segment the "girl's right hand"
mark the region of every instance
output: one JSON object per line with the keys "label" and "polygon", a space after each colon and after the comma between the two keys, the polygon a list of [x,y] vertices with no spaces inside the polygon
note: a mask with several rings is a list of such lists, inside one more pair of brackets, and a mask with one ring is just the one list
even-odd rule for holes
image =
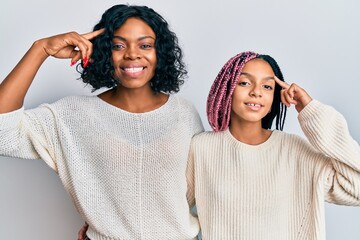
{"label": "girl's right hand", "polygon": [[92,44],[90,41],[104,32],[104,28],[99,30],[95,31],[84,34],[80,34],[76,32],[71,32],[57,35],[42,39],[37,42],[42,44],[44,50],[47,55],[62,59],[69,58],[71,59],[71,65],[74,65],[78,60],[83,59],[85,68],[88,63],[88,59],[89,60],[92,53]]}

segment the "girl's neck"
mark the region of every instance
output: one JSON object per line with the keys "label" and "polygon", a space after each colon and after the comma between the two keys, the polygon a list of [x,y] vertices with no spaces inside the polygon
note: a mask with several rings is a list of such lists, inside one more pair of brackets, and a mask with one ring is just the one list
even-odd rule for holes
{"label": "girl's neck", "polygon": [[112,89],[103,93],[99,95],[100,98],[110,104],[129,112],[136,113],[142,113],[154,110],[162,106],[167,101],[169,96],[163,93],[158,93],[154,92],[151,88],[133,89],[125,89],[121,87],[116,88]]}
{"label": "girl's neck", "polygon": [[235,138],[239,141],[246,144],[253,145],[258,145],[264,143],[271,135],[272,131],[264,129],[261,126],[261,122],[251,123],[252,122],[244,123],[240,123],[235,121],[230,124],[229,129],[230,132],[233,136]]}

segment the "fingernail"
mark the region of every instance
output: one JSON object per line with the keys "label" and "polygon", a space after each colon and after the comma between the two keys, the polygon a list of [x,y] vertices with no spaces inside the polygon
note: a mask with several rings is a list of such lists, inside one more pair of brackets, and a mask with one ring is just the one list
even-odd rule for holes
{"label": "fingernail", "polygon": [[83,60],[83,67],[86,68],[89,62],[88,61],[87,55]]}
{"label": "fingernail", "polygon": [[76,61],[72,61],[70,65],[72,67],[74,64],[75,66]]}

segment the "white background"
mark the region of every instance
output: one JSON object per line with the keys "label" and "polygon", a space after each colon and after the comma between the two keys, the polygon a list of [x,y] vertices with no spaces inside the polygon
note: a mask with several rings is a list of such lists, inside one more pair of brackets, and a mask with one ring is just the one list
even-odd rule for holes
{"label": "white background", "polygon": [[[128,1],[132,4],[148,5],[161,14],[169,22],[171,27],[177,34],[185,54],[185,60],[188,66],[189,78],[180,93],[193,102],[199,111],[206,129],[209,129],[205,113],[205,105],[207,94],[211,84],[221,67],[229,58],[242,51],[250,50],[271,55],[278,61],[287,82],[295,82],[306,89],[314,98],[333,106],[346,117],[352,135],[359,143],[360,137],[360,112],[359,101],[360,79],[360,2],[353,0],[305,0],[301,1],[283,0],[266,1],[262,0],[225,0],[221,1],[203,0],[184,0],[180,1],[158,0]],[[69,197],[63,188],[56,174],[43,161],[13,159],[0,157],[0,240],[59,240],[76,239],[77,232],[84,222],[76,212]],[[121,1],[69,0],[58,1],[40,0],[5,0],[1,2],[0,15],[0,80],[6,76],[36,39],[68,31],[89,32],[99,20],[104,10]],[[90,89],[84,87],[74,67],[70,67],[70,60],[48,59],[40,70],[26,98],[25,108],[35,107],[44,102],[52,102],[64,96],[76,94],[91,94]],[[327,240],[360,240],[360,207],[346,207],[326,204]],[[290,108],[284,130],[302,135],[297,122],[295,108]]]}

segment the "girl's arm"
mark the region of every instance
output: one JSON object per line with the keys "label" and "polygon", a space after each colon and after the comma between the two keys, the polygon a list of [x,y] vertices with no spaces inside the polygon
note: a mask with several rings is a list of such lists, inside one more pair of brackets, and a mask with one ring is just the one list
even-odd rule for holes
{"label": "girl's arm", "polygon": [[351,136],[348,130],[347,123],[343,116],[334,109],[315,100],[312,100],[300,113],[298,118],[303,131],[307,137],[311,145],[323,154],[323,174],[323,178],[318,180],[323,180],[325,185],[325,199],[330,202],[346,205],[360,205],[360,149],[359,145]]}
{"label": "girl's arm", "polygon": [[314,100],[308,95],[306,91],[295,84],[290,85],[281,81],[275,77],[275,81],[282,87],[281,96],[282,102],[287,106],[294,104],[296,109],[299,113],[299,121],[303,131],[313,147],[323,154],[324,164],[323,170],[325,186],[326,191],[325,196],[327,201],[339,204],[352,205],[360,205],[360,149],[359,145],[351,136],[348,129],[346,121],[343,116],[331,107]]}

